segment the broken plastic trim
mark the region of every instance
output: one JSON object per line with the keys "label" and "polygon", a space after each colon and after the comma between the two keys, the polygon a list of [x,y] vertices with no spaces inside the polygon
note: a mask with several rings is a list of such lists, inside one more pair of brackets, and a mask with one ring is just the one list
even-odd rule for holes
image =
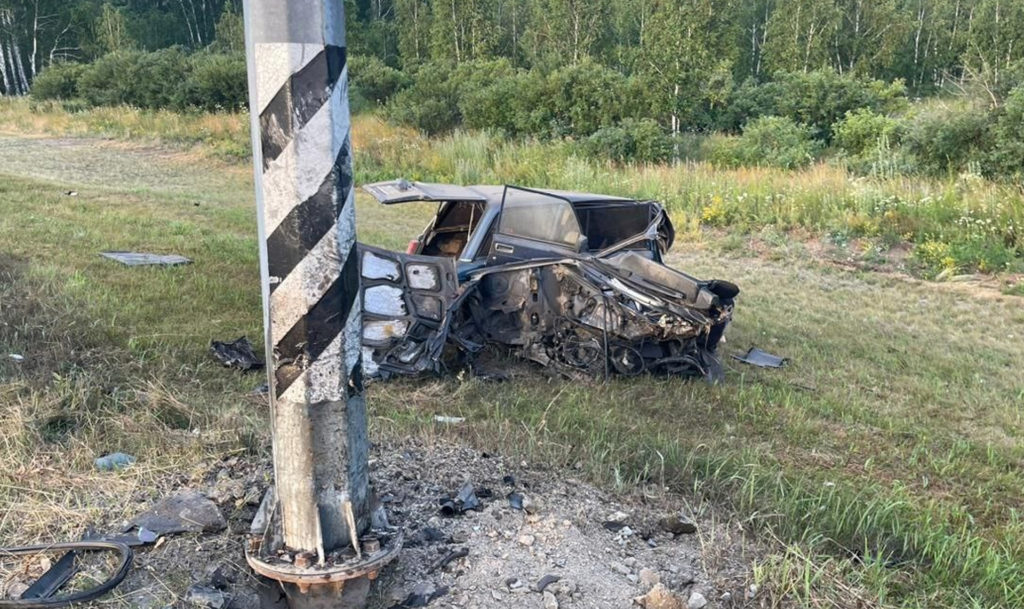
{"label": "broken plastic trim", "polygon": [[74,603],[81,603],[96,599],[110,592],[124,580],[130,570],[133,558],[133,550],[123,543],[102,541],[80,541],[6,548],[0,548],[0,555],[16,556],[38,554],[43,552],[60,551],[114,551],[120,554],[120,562],[112,577],[92,588],[63,597],[8,600],[0,600],[0,609],[43,609],[68,606]]}
{"label": "broken plastic trim", "polygon": [[744,355],[732,355],[733,358],[744,363],[764,368],[779,368],[785,365],[787,358],[782,357],[771,354],[752,346]]}

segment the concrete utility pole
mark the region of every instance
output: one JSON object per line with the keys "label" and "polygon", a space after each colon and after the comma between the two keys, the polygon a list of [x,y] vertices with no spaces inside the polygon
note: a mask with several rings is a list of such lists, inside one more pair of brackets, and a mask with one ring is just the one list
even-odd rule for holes
{"label": "concrete utility pole", "polygon": [[245,21],[266,346],[269,378],[276,491],[269,492],[253,525],[247,557],[254,570],[280,583],[290,607],[358,606],[377,570],[396,553],[401,539],[364,538],[370,526],[367,423],[361,376],[361,320],[358,259],[356,248],[343,0],[245,0]]}

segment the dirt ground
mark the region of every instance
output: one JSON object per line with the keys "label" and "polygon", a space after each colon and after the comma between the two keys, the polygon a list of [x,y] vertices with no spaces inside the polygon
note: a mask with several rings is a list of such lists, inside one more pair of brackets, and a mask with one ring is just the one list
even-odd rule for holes
{"label": "dirt ground", "polygon": [[[574,479],[571,471],[553,471],[445,442],[406,441],[400,445],[375,448],[371,458],[372,483],[392,525],[405,531],[405,546],[396,562],[385,569],[371,593],[371,608],[380,609],[423,606],[490,609],[501,607],[618,608],[645,605],[651,609],[706,606],[710,608],[748,605],[756,594],[749,569],[758,551],[738,525],[700,508],[695,515],[687,498],[652,489],[618,497]],[[257,583],[245,563],[241,542],[271,475],[270,465],[233,457],[205,466],[205,472],[168,486],[167,493],[196,489],[217,504],[228,523],[219,533],[170,535],[137,551],[132,571],[117,591],[94,604],[147,608],[232,607],[240,609],[258,606]],[[440,498],[455,494],[469,481],[483,504],[480,509],[448,517],[439,515]],[[696,532],[673,535],[659,521],[668,516],[682,516],[675,526],[695,525]],[[525,509],[513,509],[507,496],[514,492],[522,495]],[[99,530],[119,529],[124,523],[98,523]],[[463,554],[467,554],[444,563],[444,557]],[[649,598],[641,598],[657,585],[658,589]],[[151,506],[139,503],[140,512]]]}

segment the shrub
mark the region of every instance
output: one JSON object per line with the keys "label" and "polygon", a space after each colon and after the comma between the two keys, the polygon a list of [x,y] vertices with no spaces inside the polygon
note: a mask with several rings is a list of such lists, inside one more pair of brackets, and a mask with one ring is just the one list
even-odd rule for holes
{"label": "shrub", "polygon": [[37,75],[32,84],[31,95],[38,100],[46,100],[53,99],[66,100],[78,97],[79,93],[79,81],[88,66],[75,62],[60,62],[53,64]]}
{"label": "shrub", "polygon": [[669,159],[672,153],[672,142],[657,123],[650,119],[625,119],[619,125],[601,128],[584,140],[582,146],[585,152],[594,157],[611,159],[620,162],[634,161],[647,162],[660,162]]}
{"label": "shrub", "polygon": [[183,85],[176,95],[176,105],[180,107],[201,109],[209,111],[226,110],[236,110],[245,108],[247,103],[247,69],[244,55],[221,53],[197,53],[191,57],[190,64],[191,68]]}
{"label": "shrub", "polygon": [[134,99],[128,99],[126,103],[143,108],[170,108],[177,104],[180,87],[188,81],[191,70],[190,58],[181,47],[170,47],[153,52],[137,54],[136,81],[131,89]]}
{"label": "shrub", "polygon": [[1010,92],[991,129],[992,141],[992,149],[988,156],[986,164],[986,173],[996,177],[1006,178],[1019,183],[1024,181],[1024,85],[1019,85]]}
{"label": "shrub", "polygon": [[721,168],[732,168],[742,166],[745,162],[742,152],[742,145],[740,136],[715,133],[708,136],[701,147],[700,153],[703,158],[715,166]]}
{"label": "shrub", "polygon": [[79,92],[91,105],[104,106],[125,104],[142,108],[164,108],[173,106],[177,100],[179,87],[187,80],[190,70],[188,57],[180,47],[172,47],[149,53],[131,50],[107,54],[88,66],[79,80]]}
{"label": "shrub", "polygon": [[463,62],[454,75],[459,91],[459,108],[466,127],[478,129],[492,129],[511,135],[532,131],[528,115],[522,114],[524,96],[532,96],[538,89],[531,87],[529,81],[531,74],[515,70],[507,59],[502,58],[496,60]]}
{"label": "shrub", "polygon": [[844,117],[832,126],[833,143],[849,156],[854,157],[860,157],[875,150],[883,139],[890,145],[897,145],[902,137],[904,126],[900,120],[873,111],[867,108],[861,108],[853,111],[847,111]]}
{"label": "shrub", "polygon": [[136,51],[120,51],[104,55],[88,66],[79,80],[79,93],[92,106],[106,106],[124,104],[137,104],[138,95],[136,89],[136,84],[140,77],[139,70],[140,58],[143,53]]}
{"label": "shrub", "polygon": [[773,99],[774,110],[777,114],[788,117],[811,128],[814,136],[820,139],[829,140],[831,126],[848,112],[860,108],[866,108],[882,114],[888,114],[905,108],[907,104],[906,90],[902,81],[887,83],[877,80],[862,80],[853,75],[837,73],[831,70],[818,70],[811,72],[796,72],[783,74],[778,77],[779,92]]}
{"label": "shrub", "polygon": [[768,116],[755,119],[746,125],[740,138],[738,154],[740,160],[745,164],[775,166],[789,169],[806,165],[813,161],[820,147],[812,138],[810,129],[797,123],[788,117]]}
{"label": "shrub", "polygon": [[621,73],[591,61],[585,61],[579,64],[562,68],[554,72],[548,77],[546,103],[550,105],[554,115],[553,135],[588,136],[603,127],[614,125],[623,119],[628,97],[628,80]]}
{"label": "shrub", "polygon": [[988,133],[990,121],[990,114],[978,104],[963,100],[930,104],[919,111],[911,120],[903,142],[919,169],[934,174],[965,171],[979,165],[989,146]]}
{"label": "shrub", "polygon": [[349,74],[351,85],[351,94],[355,97],[360,97],[377,106],[381,106],[385,104],[396,94],[410,84],[410,78],[403,72],[387,65],[376,56],[354,56],[349,58]]}
{"label": "shrub", "polygon": [[725,118],[721,126],[732,130],[756,117],[774,115],[787,117],[810,128],[812,136],[826,142],[830,141],[832,125],[838,121],[848,112],[864,107],[882,115],[892,113],[907,107],[906,89],[902,81],[887,83],[877,80],[863,80],[850,74],[840,74],[828,69],[807,72],[779,72],[772,81],[758,86],[747,80],[730,95],[730,107],[724,113]]}
{"label": "shrub", "polygon": [[386,108],[388,116],[397,122],[414,127],[428,135],[434,135],[450,131],[461,123],[461,115],[458,108],[459,95],[458,88],[452,77],[452,70],[447,64],[427,63],[420,67],[414,76],[414,84],[395,95]]}
{"label": "shrub", "polygon": [[498,74],[487,83],[475,88],[463,87],[463,92],[460,96],[459,107],[463,117],[465,126],[474,129],[493,129],[511,137],[534,129],[529,113],[521,111],[527,109],[518,96],[529,94],[530,89],[527,74]]}

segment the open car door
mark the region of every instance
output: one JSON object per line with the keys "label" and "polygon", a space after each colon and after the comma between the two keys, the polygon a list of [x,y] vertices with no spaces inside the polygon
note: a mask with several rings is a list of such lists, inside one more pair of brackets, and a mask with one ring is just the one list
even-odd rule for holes
{"label": "open car door", "polygon": [[358,250],[363,311],[363,371],[368,376],[388,376],[392,374],[414,374],[437,367],[446,338],[448,309],[458,286],[454,258],[411,255],[359,244]]}

